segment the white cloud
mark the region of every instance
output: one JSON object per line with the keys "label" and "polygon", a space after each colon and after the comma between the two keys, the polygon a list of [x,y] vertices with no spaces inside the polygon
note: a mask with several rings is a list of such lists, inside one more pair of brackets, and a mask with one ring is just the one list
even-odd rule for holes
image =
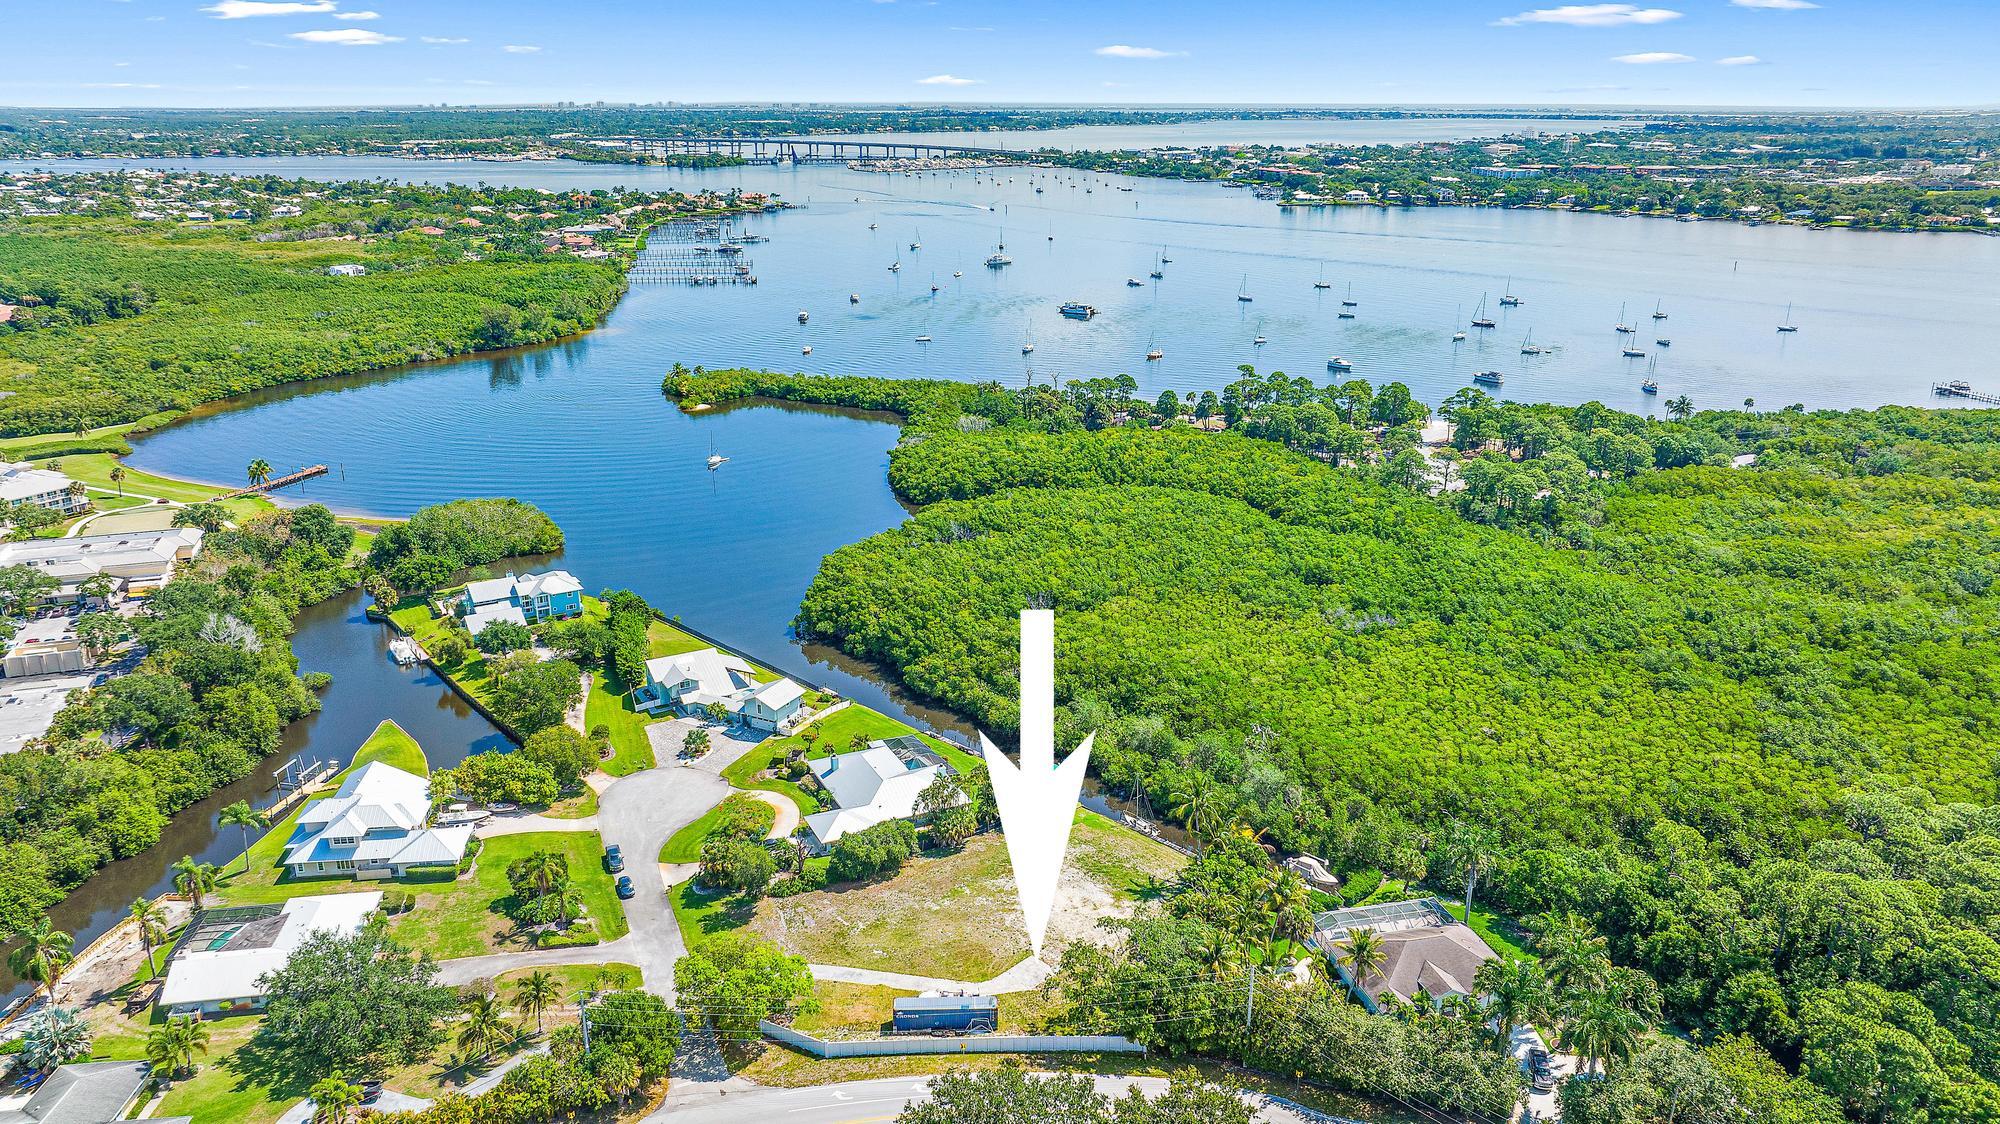
{"label": "white cloud", "polygon": [[541,46],[518,44],[503,45],[502,50],[507,53],[518,54],[531,54],[538,53],[542,50]]}
{"label": "white cloud", "polygon": [[918,84],[960,87],[979,84],[980,80],[960,77],[949,74],[939,74],[917,80]]}
{"label": "white cloud", "polygon": [[378,45],[401,42],[402,38],[364,29],[348,28],[304,31],[289,34],[289,38],[309,43],[326,44],[354,47]]}
{"label": "white cloud", "polygon": [[1731,0],[1732,5],[1740,7],[1773,10],[1800,10],[1817,9],[1819,5],[1808,0]]}
{"label": "white cloud", "polygon": [[1160,59],[1185,55],[1183,51],[1170,51],[1149,47],[1114,44],[1095,49],[1094,53],[1100,56],[1131,59]]}
{"label": "white cloud", "polygon": [[1497,26],[1516,26],[1534,24],[1550,24],[1583,27],[1608,27],[1658,24],[1681,18],[1683,13],[1666,8],[1642,8],[1626,3],[1600,3],[1531,10],[1495,21]]}
{"label": "white cloud", "polygon": [[335,19],[345,21],[368,21],[380,18],[380,13],[373,11],[338,12],[334,15]]}
{"label": "white cloud", "polygon": [[470,42],[469,38],[459,37],[447,37],[423,36],[419,40],[424,44],[443,45],[462,45]]}
{"label": "white cloud", "polygon": [[335,11],[337,6],[334,0],[303,0],[299,3],[288,0],[217,0],[217,2],[200,10],[214,13],[218,19],[234,19],[256,17],[330,13]]}
{"label": "white cloud", "polygon": [[1627,64],[1640,65],[1673,64],[1697,61],[1691,56],[1673,52],[1642,52],[1616,56],[1611,61]]}
{"label": "white cloud", "polygon": [[1727,57],[1716,60],[1716,65],[1731,67],[1761,65],[1764,60],[1754,55],[1740,55]]}

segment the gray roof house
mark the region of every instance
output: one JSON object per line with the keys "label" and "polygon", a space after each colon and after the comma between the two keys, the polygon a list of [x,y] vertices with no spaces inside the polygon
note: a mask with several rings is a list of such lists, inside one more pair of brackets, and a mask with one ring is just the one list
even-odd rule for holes
{"label": "gray roof house", "polygon": [[105,1061],[62,1065],[49,1075],[23,1105],[0,1111],[0,1124],[110,1124],[125,1118],[148,1078],[149,1066],[147,1062]]}
{"label": "gray roof house", "polygon": [[[1389,993],[1404,1002],[1412,1002],[1420,990],[1439,1003],[1452,996],[1473,996],[1477,971],[1487,961],[1500,958],[1471,928],[1454,920],[1435,899],[1417,899],[1324,912],[1315,916],[1313,943],[1324,953],[1341,978],[1371,1012],[1380,1013],[1382,996]],[[1381,938],[1386,953],[1381,967],[1356,983],[1342,960],[1349,932],[1369,928]]]}

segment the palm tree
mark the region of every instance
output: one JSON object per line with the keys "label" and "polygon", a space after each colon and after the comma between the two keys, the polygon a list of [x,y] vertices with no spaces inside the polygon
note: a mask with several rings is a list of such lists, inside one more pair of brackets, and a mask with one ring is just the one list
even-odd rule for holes
{"label": "palm tree", "polygon": [[509,1028],[500,1001],[490,993],[474,995],[464,1004],[465,1020],[457,1037],[457,1045],[471,1057],[477,1059],[489,1057],[495,1048],[508,1037]]}
{"label": "palm tree", "polygon": [[552,851],[537,850],[523,860],[523,875],[538,894],[547,894],[559,883],[567,878],[567,863],[564,857]]}
{"label": "palm tree", "polygon": [[1387,948],[1383,939],[1373,928],[1361,927],[1349,930],[1342,941],[1338,961],[1348,969],[1353,991],[1359,996],[1363,979],[1381,972],[1387,961]]}
{"label": "palm tree", "polygon": [[1605,1062],[1631,1058],[1646,1027],[1642,1017],[1624,1006],[1615,995],[1607,991],[1590,991],[1583,994],[1571,1012],[1560,1037],[1560,1047],[1585,1060],[1589,1072],[1598,1072]]}
{"label": "palm tree", "polygon": [[555,906],[560,923],[566,926],[580,914],[582,909],[582,901],[579,893],[571,881],[565,877],[557,882],[549,892]]}
{"label": "palm tree", "polygon": [[87,500],[88,494],[88,487],[83,481],[72,481],[65,490],[70,498],[80,503]]}
{"label": "palm tree", "polygon": [[169,930],[167,917],[163,909],[151,899],[140,897],[134,899],[128,911],[128,917],[135,923],[146,954],[149,978],[154,970],[153,953],[156,942],[164,940]]}
{"label": "palm tree", "polygon": [[1610,963],[1605,941],[1584,918],[1568,912],[1542,917],[1537,924],[1536,945],[1551,982],[1558,993],[1601,986],[1606,981]]}
{"label": "palm tree", "polygon": [[249,872],[248,851],[251,844],[247,834],[251,828],[262,827],[265,822],[264,815],[253,809],[247,801],[240,800],[222,809],[219,819],[219,826],[235,826],[239,828],[242,845],[242,856],[245,874]]}
{"label": "palm tree", "polygon": [[108,474],[109,478],[118,488],[118,494],[122,499],[123,495],[122,485],[127,473],[122,464],[114,464],[110,469]]}
{"label": "palm tree", "polygon": [[1464,916],[1467,923],[1471,921],[1474,895],[1478,879],[1490,865],[1493,859],[1497,841],[1492,832],[1465,822],[1454,820],[1447,827],[1444,840],[1444,850],[1453,866],[1465,870]]}
{"label": "palm tree", "polygon": [[9,956],[8,963],[17,977],[41,984],[46,989],[49,1002],[55,1003],[56,988],[62,973],[73,960],[74,939],[71,934],[54,929],[49,918],[45,915],[38,918],[17,936],[21,943]]}
{"label": "palm tree", "polygon": [[215,889],[217,869],[213,864],[199,863],[191,856],[185,856],[172,867],[174,874],[173,883],[177,891],[186,897],[197,912],[202,908],[204,896]]}
{"label": "palm tree", "polygon": [[1488,997],[1487,1015],[1493,1019],[1500,1045],[1504,1050],[1518,1027],[1553,1022],[1553,1000],[1548,980],[1539,963],[1531,960],[1491,960],[1482,965],[1475,976],[1475,992]]}
{"label": "palm tree", "polygon": [[1298,939],[1310,933],[1310,896],[1301,878],[1283,870],[1274,870],[1267,875],[1261,887],[1262,904],[1272,918],[1272,926],[1264,945],[1267,963],[1272,947],[1279,938]]}
{"label": "palm tree", "polygon": [[513,1005],[515,1009],[535,1018],[537,1035],[542,1032],[544,1011],[560,997],[560,986],[553,976],[546,972],[538,970],[514,982]]}
{"label": "palm tree", "polygon": [[183,1076],[193,1069],[195,1056],[208,1054],[210,1029],[194,1015],[172,1017],[164,1024],[156,1026],[149,1032],[146,1045],[146,1057],[156,1068],[163,1070],[171,1077]]}
{"label": "palm tree", "polygon": [[1204,851],[1204,841],[1216,831],[1219,812],[1219,796],[1212,781],[1204,772],[1192,772],[1184,782],[1169,793],[1169,805],[1171,813],[1181,819],[1195,842],[1198,856]]}
{"label": "palm tree", "polygon": [[247,466],[247,474],[249,482],[252,486],[262,485],[271,478],[272,469],[268,461],[258,457]]}
{"label": "palm tree", "polygon": [[1687,395],[1684,394],[1669,400],[1666,404],[1666,411],[1670,419],[1677,420],[1686,420],[1693,413],[1693,403]]}
{"label": "palm tree", "polygon": [[309,1097],[314,1106],[313,1124],[346,1124],[351,1118],[350,1114],[359,1106],[363,1091],[360,1087],[349,1083],[337,1077],[328,1077],[314,1084],[309,1091]]}
{"label": "palm tree", "polygon": [[90,1027],[71,1010],[51,1005],[39,1012],[28,1023],[21,1038],[21,1059],[29,1069],[37,1071],[51,1070],[89,1053],[93,1037]]}

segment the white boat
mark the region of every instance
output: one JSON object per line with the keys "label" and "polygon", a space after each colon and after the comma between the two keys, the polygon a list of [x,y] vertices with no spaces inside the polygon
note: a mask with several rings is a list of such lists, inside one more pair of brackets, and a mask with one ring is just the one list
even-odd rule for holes
{"label": "white boat", "polygon": [[809,356],[813,353],[813,349],[811,345],[803,345],[800,354]]}
{"label": "white boat", "polygon": [[1145,358],[1149,361],[1156,361],[1162,359],[1164,355],[1164,351],[1156,347],[1149,350],[1146,354]]}
{"label": "white boat", "polygon": [[433,825],[439,827],[446,827],[474,825],[491,818],[492,813],[485,809],[474,809],[463,803],[454,803],[434,818]]}
{"label": "white boat", "polygon": [[1662,302],[1656,301],[1656,308],[1651,318],[1656,321],[1660,321],[1669,318],[1669,315],[1663,311],[1661,306]]}
{"label": "white boat", "polygon": [[918,237],[913,239],[909,244],[909,251],[914,252],[921,250],[922,246],[919,233]]}
{"label": "white boat", "polygon": [[1504,383],[1504,375],[1498,371],[1482,371],[1472,375],[1472,381],[1479,384],[1493,386],[1498,386]]}
{"label": "white boat", "polygon": [[1532,344],[1532,329],[1524,337],[1520,349],[1521,355],[1540,355],[1544,353],[1544,348]]}
{"label": "white boat", "polygon": [[1631,346],[1622,347],[1622,356],[1628,358],[1636,358],[1645,357],[1646,353],[1643,349]]}
{"label": "white boat", "polygon": [[892,272],[899,272],[901,267],[899,260],[894,262],[888,267],[888,271]]}
{"label": "white boat", "polygon": [[1486,297],[1483,293],[1482,298],[1475,311],[1475,316],[1470,322],[1470,327],[1482,329],[1490,329],[1496,326],[1495,321],[1485,315]]}
{"label": "white boat", "polygon": [[1142,287],[1144,283],[1136,278],[1128,277],[1125,284],[1129,287]]}
{"label": "white boat", "polygon": [[1667,347],[1671,346],[1671,339],[1666,337],[1660,337],[1655,340],[1656,346],[1663,347]]}
{"label": "white boat", "polygon": [[860,299],[858,293],[850,293],[850,304],[858,304]]}
{"label": "white boat", "polygon": [[1791,323],[1792,317],[1792,305],[1788,303],[1785,322],[1778,327],[1777,331],[1781,333],[1796,333],[1799,329]]}
{"label": "white boat", "polygon": [[924,334],[916,337],[914,342],[926,344],[932,341],[932,337],[928,334]]}
{"label": "white boat", "polygon": [[726,462],[728,458],[720,455],[715,451],[713,439],[711,436],[711,450],[706,461],[706,467],[711,471],[716,469]]}
{"label": "white boat", "polygon": [[1024,342],[1021,348],[1021,354],[1025,355],[1034,352],[1035,348],[1030,325],[1029,330],[1024,333]]}
{"label": "white boat", "polygon": [[955,278],[962,278],[963,276],[962,270],[954,270],[952,276]]}
{"label": "white boat", "polygon": [[1339,356],[1333,356],[1328,359],[1327,368],[1332,371],[1341,372],[1347,372],[1353,370],[1353,363]]}
{"label": "white boat", "polygon": [[1322,263],[1319,277],[1314,282],[1313,287],[1317,290],[1325,290],[1331,288],[1331,282],[1324,279],[1324,263]]}
{"label": "white boat", "polygon": [[808,322],[809,318],[809,312],[805,310],[800,310],[797,314],[797,321],[802,324]]}
{"label": "white boat", "polygon": [[1250,302],[1254,299],[1247,291],[1247,272],[1243,277],[1236,299],[1240,302]]}
{"label": "white boat", "polygon": [[415,641],[409,637],[399,636],[390,641],[389,652],[396,663],[401,666],[412,666],[420,660],[419,650]]}
{"label": "white boat", "polygon": [[1621,308],[1615,328],[1616,332],[1622,334],[1633,334],[1636,330],[1625,322],[1625,314],[1626,306],[1621,303]]}
{"label": "white boat", "polygon": [[1358,302],[1352,298],[1352,281],[1348,286],[1346,295],[1342,301],[1343,307],[1352,308],[1358,306]]}
{"label": "white boat", "polygon": [[877,223],[870,222],[868,229],[872,231],[877,229]]}
{"label": "white boat", "polygon": [[1262,335],[1258,335],[1253,340],[1253,345],[1260,346],[1264,345],[1267,341],[1266,337]]}

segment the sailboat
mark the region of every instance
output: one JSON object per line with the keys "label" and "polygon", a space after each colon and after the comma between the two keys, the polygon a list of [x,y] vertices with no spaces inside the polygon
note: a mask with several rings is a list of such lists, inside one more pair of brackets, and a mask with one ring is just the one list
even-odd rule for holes
{"label": "sailboat", "polygon": [[[1468,337],[1464,330],[1455,328],[1451,336],[1451,339],[1453,343],[1462,342]],[[1462,304],[1455,307],[1453,322],[1455,326],[1462,314]]]}
{"label": "sailboat", "polygon": [[1254,299],[1247,291],[1247,272],[1243,276],[1236,299],[1240,302],[1250,302]]}
{"label": "sailboat", "polygon": [[1358,302],[1352,298],[1352,282],[1350,282],[1347,288],[1347,292],[1346,296],[1341,302],[1343,307],[1352,308],[1358,306]]}
{"label": "sailboat", "polygon": [[1486,302],[1486,295],[1482,293],[1482,298],[1475,311],[1475,316],[1470,322],[1471,328],[1490,329],[1495,327],[1495,322],[1485,314]]}
{"label": "sailboat", "polygon": [[897,259],[888,267],[887,267],[890,272],[899,272],[901,267],[899,258]]}
{"label": "sailboat", "polygon": [[1543,354],[1545,349],[1537,345],[1532,344],[1532,328],[1524,337],[1520,347],[1520,354],[1533,356]]}
{"label": "sailboat", "polygon": [[1021,354],[1025,355],[1032,353],[1035,349],[1035,345],[1032,338],[1031,324],[1029,324],[1024,334],[1024,342],[1021,348]]}
{"label": "sailboat", "polygon": [[1792,305],[1788,302],[1785,322],[1778,327],[1777,331],[1781,333],[1796,333],[1799,329],[1791,323],[1792,317]]}
{"label": "sailboat", "polygon": [[1331,288],[1331,282],[1324,279],[1324,263],[1322,263],[1319,276],[1314,283],[1313,287],[1317,290],[1325,290]]}
{"label": "sailboat", "polygon": [[1661,306],[1663,302],[1656,300],[1656,308],[1651,318],[1656,321],[1660,321],[1669,318],[1669,315],[1663,311]]}
{"label": "sailboat", "polygon": [[940,285],[936,282],[934,273],[933,272],[930,287],[930,291],[934,294],[940,291]]}
{"label": "sailboat", "polygon": [[1658,394],[1658,384],[1653,376],[1657,369],[1658,356],[1654,355],[1649,361],[1647,377],[1641,383],[1642,392],[1649,395]]}
{"label": "sailboat", "polygon": [[1147,361],[1156,361],[1163,358],[1164,352],[1155,345],[1151,336],[1149,336],[1148,350],[1145,356]]}
{"label": "sailboat", "polygon": [[1163,279],[1164,275],[1163,269],[1164,255],[1164,246],[1161,253],[1156,259],[1156,264],[1154,268],[1150,273],[1150,277],[1155,280]]}
{"label": "sailboat", "polygon": [[1615,326],[1615,332],[1622,334],[1633,334],[1636,330],[1625,322],[1625,317],[1626,305],[1621,302],[1621,307],[1617,322]]}
{"label": "sailboat", "polygon": [[996,246],[996,252],[988,257],[984,262],[987,267],[993,269],[999,269],[1012,264],[1012,259],[1004,254],[1004,228],[1002,228]]}
{"label": "sailboat", "polygon": [[807,323],[809,319],[809,312],[805,310],[800,310],[797,314],[797,321],[802,324]]}
{"label": "sailboat", "polygon": [[1524,303],[1520,297],[1511,294],[1511,278],[1509,278],[1499,302],[1502,307],[1517,307]]}
{"label": "sailboat", "polygon": [[909,248],[911,252],[919,251],[922,247],[919,231],[909,244]]}
{"label": "sailboat", "polygon": [[712,435],[710,442],[711,450],[706,461],[706,467],[711,471],[720,467],[729,458],[719,455],[715,450]]}

